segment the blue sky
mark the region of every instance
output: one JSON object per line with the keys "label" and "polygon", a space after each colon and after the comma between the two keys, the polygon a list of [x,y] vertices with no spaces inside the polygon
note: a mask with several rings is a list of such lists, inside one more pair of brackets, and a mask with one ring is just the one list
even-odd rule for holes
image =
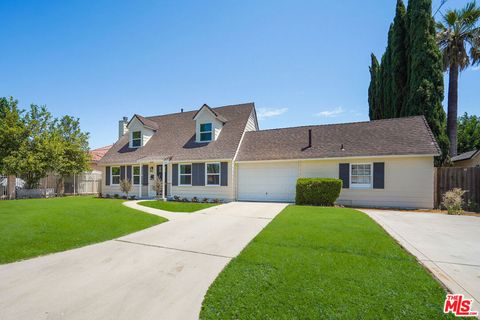
{"label": "blue sky", "polygon": [[[82,127],[91,134],[90,144],[93,149],[116,141],[118,119],[138,113],[147,116],[196,109],[204,103],[215,106],[254,101],[260,117],[260,128],[265,128],[368,120],[367,90],[369,81],[370,52],[381,55],[386,44],[387,31],[394,14],[395,1],[163,1],[17,1],[1,0],[0,5],[2,15],[0,63],[0,96],[15,96],[24,109],[31,103],[46,105],[55,116],[67,114],[80,118]],[[460,77],[459,112],[479,113],[478,95],[480,71],[466,70]],[[467,1],[449,0],[444,8],[463,6]],[[440,1],[434,1],[435,9]]]}

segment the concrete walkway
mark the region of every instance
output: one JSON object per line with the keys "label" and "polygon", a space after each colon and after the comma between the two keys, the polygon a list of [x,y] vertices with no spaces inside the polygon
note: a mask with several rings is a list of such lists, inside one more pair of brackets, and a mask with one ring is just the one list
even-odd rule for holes
{"label": "concrete walkway", "polygon": [[470,298],[474,299],[474,309],[480,312],[480,217],[464,216],[452,216],[440,214],[361,209],[376,221],[405,248],[414,255],[423,264],[453,293],[462,293]]}
{"label": "concrete walkway", "polygon": [[121,238],[81,248],[0,266],[0,319],[90,319],[197,319],[204,296],[209,286],[228,262],[240,252],[287,204],[273,203],[230,203],[193,213],[173,213],[140,206],[135,202],[126,202],[128,206],[166,217],[171,221]]}

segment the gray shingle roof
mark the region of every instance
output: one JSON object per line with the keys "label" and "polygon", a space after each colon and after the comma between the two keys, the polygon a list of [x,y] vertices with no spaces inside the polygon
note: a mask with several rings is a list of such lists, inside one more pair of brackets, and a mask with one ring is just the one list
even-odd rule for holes
{"label": "gray shingle roof", "polygon": [[453,157],[452,158],[451,160],[454,162],[458,161],[467,160],[468,160],[474,157],[480,150],[472,150]]}
{"label": "gray shingle roof", "polygon": [[[237,157],[237,161],[274,160],[325,158],[371,156],[406,155],[436,155],[440,153],[438,146],[423,116],[411,117],[352,123],[308,126],[247,132],[244,137]],[[308,145],[308,129],[312,129],[312,147],[305,149]]]}
{"label": "gray shingle roof", "polygon": [[233,159],[248,119],[254,107],[253,103],[227,106],[212,109],[226,121],[217,140],[209,143],[195,143],[195,121],[193,117],[196,111],[178,113],[159,116],[147,117],[138,116],[141,121],[146,121],[144,124],[151,127],[155,126],[156,131],[146,145],[137,149],[128,147],[128,133],[118,140],[101,160],[99,164],[110,164],[133,163],[147,159],[162,159],[170,157],[173,161],[215,159]]}

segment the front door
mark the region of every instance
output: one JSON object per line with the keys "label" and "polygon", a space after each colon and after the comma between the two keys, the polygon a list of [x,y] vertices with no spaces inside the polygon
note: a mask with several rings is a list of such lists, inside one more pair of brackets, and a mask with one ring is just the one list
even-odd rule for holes
{"label": "front door", "polygon": [[[167,176],[168,172],[167,167],[167,165],[165,165],[165,181],[163,181],[163,186],[165,190],[165,196],[167,196],[167,180],[168,182]],[[157,171],[156,169],[157,177],[160,180],[162,180],[162,174],[163,166],[161,165],[157,165]],[[161,196],[161,192],[160,192],[159,196]]]}

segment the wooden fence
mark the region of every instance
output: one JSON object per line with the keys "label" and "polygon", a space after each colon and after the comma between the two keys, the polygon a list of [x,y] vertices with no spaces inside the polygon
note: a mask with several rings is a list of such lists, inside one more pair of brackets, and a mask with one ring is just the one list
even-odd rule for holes
{"label": "wooden fence", "polygon": [[460,188],[467,191],[463,198],[467,204],[470,201],[480,206],[480,167],[439,167],[435,169],[435,206],[439,207],[442,200],[442,196],[445,192],[454,188]]}

